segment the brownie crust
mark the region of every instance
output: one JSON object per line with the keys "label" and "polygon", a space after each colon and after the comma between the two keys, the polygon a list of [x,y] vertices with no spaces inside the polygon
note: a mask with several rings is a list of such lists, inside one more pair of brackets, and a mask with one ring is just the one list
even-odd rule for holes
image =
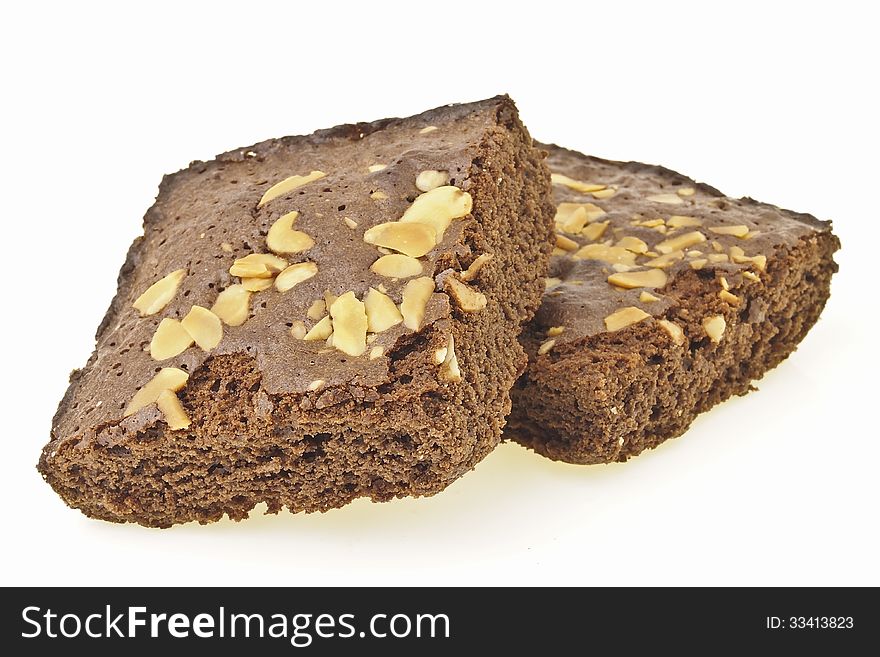
{"label": "brownie crust", "polygon": [[[832,256],[840,245],[828,222],[747,199],[730,199],[717,190],[662,167],[604,160],[548,145],[550,171],[603,188],[593,192],[580,192],[565,184],[553,184],[556,203],[594,204],[592,223],[609,222],[598,240],[563,230],[564,215],[557,215],[557,233],[563,237],[552,260],[548,288],[537,316],[520,337],[531,359],[527,371],[514,387],[514,408],[504,435],[552,459],[583,464],[621,462],[684,432],[696,416],[727,398],[749,392],[754,381],[789,356],[817,320],[829,296],[831,277],[838,270]],[[676,244],[669,241],[694,231],[704,238],[675,252],[662,267],[661,285],[622,287],[608,283],[611,276],[645,271]],[[584,245],[600,243],[631,247],[635,266],[610,262],[623,252],[579,251]],[[623,328],[608,327],[605,319],[624,308],[637,309]],[[624,253],[621,262],[633,263]]]}
{"label": "brownie crust", "polygon": [[[118,278],[118,292],[98,330],[96,350],[85,367],[74,372],[37,467],[66,503],[91,517],[163,528],[180,522],[243,518],[262,501],[270,511],[323,511],[365,496],[379,502],[406,495],[434,495],[473,467],[498,443],[510,403],[509,390],[527,362],[516,336],[538,307],[549,257],[553,210],[544,153],[534,147],[509,97],[498,97],[477,103],[445,106],[413,117],[339,126],[307,136],[273,139],[198,163],[163,179],[156,202],[144,218],[144,235],[134,241]],[[315,328],[314,304],[352,291],[361,300],[371,287],[383,290],[399,305],[408,280],[379,276],[370,267],[384,251],[364,241],[367,228],[399,219],[422,193],[415,183],[420,171],[447,171],[448,183],[470,194],[474,205],[467,215],[451,222],[440,244],[418,260],[435,285],[417,330],[399,324],[372,335],[365,354],[353,358],[331,345],[291,337],[296,323]],[[253,294],[247,321],[242,326],[223,326],[223,340],[210,353],[193,346],[171,361],[156,363],[148,348],[161,317],[182,318],[193,305],[211,308],[219,293],[239,281],[228,272],[235,259],[266,250],[267,232],[282,215],[298,211],[296,227],[313,237],[314,245],[299,259],[317,262],[318,274],[283,293],[271,289]],[[125,406],[156,371],[172,364],[190,376],[177,395],[192,423],[185,430],[174,430],[155,404],[124,418]],[[181,267],[188,272],[172,302],[158,315],[140,317],[131,304],[152,282]],[[492,257],[466,283],[486,304],[479,310],[464,309],[449,285],[486,253]],[[278,180],[315,169],[327,174],[261,206],[261,198]],[[453,341],[461,380],[446,378],[437,355],[446,355]]]}

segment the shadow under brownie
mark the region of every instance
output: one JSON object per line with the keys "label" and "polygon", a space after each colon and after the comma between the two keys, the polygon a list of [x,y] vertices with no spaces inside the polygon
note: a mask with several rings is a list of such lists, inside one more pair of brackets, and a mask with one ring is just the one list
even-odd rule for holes
{"label": "shadow under brownie", "polygon": [[542,307],[521,338],[530,356],[529,368],[513,390],[514,407],[505,435],[552,459],[584,464],[623,461],[684,432],[697,415],[733,395],[748,393],[753,382],[792,353],[819,316],[829,296],[831,276],[838,270],[832,256],[840,244],[827,222],[748,199],[730,199],[713,188],[661,167],[601,160],[555,146],[547,146],[557,208],[555,250]]}
{"label": "shadow under brownie", "polygon": [[118,292],[97,332],[97,346],[85,368],[74,372],[37,467],[66,503],[95,518],[163,527],[182,522],[245,518],[256,504],[266,502],[269,511],[323,511],[364,496],[377,500],[437,493],[470,469],[497,444],[510,406],[509,390],[527,362],[516,336],[538,306],[549,256],[553,214],[547,169],[507,97],[444,107],[413,117],[339,126],[302,137],[275,139],[233,151],[167,176],[120,273]]}

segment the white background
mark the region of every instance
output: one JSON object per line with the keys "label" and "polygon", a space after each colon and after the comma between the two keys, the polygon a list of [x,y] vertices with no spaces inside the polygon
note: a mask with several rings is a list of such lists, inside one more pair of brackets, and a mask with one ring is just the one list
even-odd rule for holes
{"label": "white background", "polygon": [[[878,526],[877,342],[880,269],[877,19],[869,3],[714,3],[514,3],[260,3],[7,3],[0,42],[2,161],[2,404],[0,584],[11,584],[736,584],[880,584]],[[92,348],[94,332],[115,290],[116,273],[165,172],[273,136],[304,133],[343,122],[409,114],[449,102],[474,100],[504,92],[512,94],[534,136],[605,157],[662,163],[736,195],[746,195],[833,220],[844,245],[826,313],[794,356],[760,382],[760,392],[728,402],[698,420],[688,434],[624,465],[584,467],[551,462],[508,443],[470,473],[436,498],[378,504],[362,501],[323,515],[254,516],[248,522],[182,526],[163,531],[102,523],[65,508],[34,468],[71,368],[84,364]]]}

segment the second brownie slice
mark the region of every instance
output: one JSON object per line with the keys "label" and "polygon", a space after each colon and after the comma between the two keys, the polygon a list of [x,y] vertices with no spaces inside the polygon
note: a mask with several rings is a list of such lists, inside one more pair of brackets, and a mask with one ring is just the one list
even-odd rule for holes
{"label": "second brownie slice", "polygon": [[162,527],[181,522],[244,518],[261,501],[271,510],[324,511],[365,495],[376,500],[437,493],[472,467],[497,444],[510,405],[509,390],[527,361],[516,335],[538,306],[549,256],[552,219],[548,172],[508,97],[442,108],[413,117],[342,126],[308,136],[272,140],[221,155],[166,178],[121,271],[117,295],[99,329],[96,349],[86,367],[73,375],[40,461],[39,470],[66,502],[93,517]]}

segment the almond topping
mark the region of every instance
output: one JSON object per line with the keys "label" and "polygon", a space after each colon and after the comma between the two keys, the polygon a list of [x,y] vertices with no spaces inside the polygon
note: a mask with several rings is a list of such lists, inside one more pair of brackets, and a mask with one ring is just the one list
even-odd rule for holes
{"label": "almond topping", "polygon": [[378,172],[384,170],[388,166],[384,164],[380,164],[376,163],[378,164],[374,164],[367,167],[369,172],[372,173]]}
{"label": "almond topping", "polygon": [[733,225],[729,226],[712,226],[708,227],[708,230],[716,234],[725,235],[730,235],[739,238],[745,238],[749,233],[749,228],[745,225]]}
{"label": "almond topping", "polygon": [[450,333],[449,337],[448,346],[444,351],[444,357],[440,367],[440,377],[447,381],[454,382],[458,382],[462,380],[462,376],[454,346],[454,338]]}
{"label": "almond topping", "polygon": [[665,254],[657,257],[644,263],[644,265],[650,267],[663,268],[671,266],[676,262],[684,258],[684,253],[680,250]]}
{"label": "almond topping", "polygon": [[249,316],[250,308],[250,301],[251,293],[241,285],[232,285],[220,293],[211,309],[211,311],[221,319],[226,324],[230,326],[239,326],[245,323]]}
{"label": "almond topping", "polygon": [[295,175],[283,180],[270,187],[263,195],[257,206],[258,208],[280,196],[284,195],[297,188],[326,176],[323,172],[316,170],[305,176]]}
{"label": "almond topping", "polygon": [[222,324],[218,316],[202,306],[194,305],[181,322],[182,326],[186,330],[201,349],[208,352],[215,348],[221,342],[223,334]]}
{"label": "almond topping", "polygon": [[551,338],[543,342],[539,347],[537,351],[537,355],[543,355],[549,352],[553,348],[556,343],[556,340]]}
{"label": "almond topping", "polygon": [[323,299],[318,299],[313,302],[308,309],[306,314],[309,319],[316,321],[322,318],[326,313],[326,305]]}
{"label": "almond topping", "polygon": [[549,337],[555,337],[562,334],[566,328],[563,326],[554,326],[556,327],[551,327],[547,329],[546,334]]}
{"label": "almond topping", "polygon": [[124,417],[128,417],[143,408],[156,402],[162,391],[169,390],[175,392],[183,388],[188,380],[188,374],[182,370],[175,368],[163,368],[146,384],[134,395],[124,411]]}
{"label": "almond topping", "polygon": [[668,254],[675,251],[682,250],[706,241],[705,235],[698,231],[693,231],[676,237],[670,238],[661,242],[655,246],[654,249],[662,254]]}
{"label": "almond topping", "polygon": [[427,304],[434,290],[434,280],[430,277],[421,277],[408,282],[403,290],[400,310],[406,327],[414,331],[419,329],[426,313]]}
{"label": "almond topping", "polygon": [[625,236],[617,242],[616,246],[624,248],[637,254],[645,254],[648,250],[648,245],[641,239],[631,236]]}
{"label": "almond topping", "polygon": [[728,290],[728,292],[730,288],[729,283],[726,278],[727,277],[721,276],[719,279],[719,283],[721,286],[723,290]]}
{"label": "almond topping", "polygon": [[426,134],[437,130],[439,129],[435,126],[427,126],[419,130],[419,134]]}
{"label": "almond topping", "polygon": [[750,271],[743,271],[742,274],[743,277],[756,282],[760,282],[760,277],[756,274]]}
{"label": "almond topping", "polygon": [[640,288],[638,287],[660,288],[667,284],[667,274],[661,269],[656,268],[643,271],[616,273],[608,277],[608,282],[613,285],[627,289]]}
{"label": "almond topping", "polygon": [[750,257],[746,256],[743,250],[740,247],[734,246],[730,248],[730,256],[734,263],[739,264],[753,263],[760,271],[764,271],[766,266],[766,256],[760,255]]}
{"label": "almond topping", "polygon": [[592,192],[592,196],[597,199],[606,199],[611,197],[615,195],[617,190],[612,188],[607,188],[605,189]]}
{"label": "almond topping", "polygon": [[[603,209],[591,203],[580,203],[565,202],[558,204],[554,220],[557,225],[567,232],[575,233],[579,232],[584,225],[593,221],[606,214]],[[566,225],[570,225],[571,230],[565,229]]]}
{"label": "almond topping", "polygon": [[697,270],[702,269],[709,261],[705,258],[695,259],[690,261],[690,265],[692,269]]}
{"label": "almond topping", "polygon": [[250,292],[260,292],[272,287],[273,283],[272,278],[241,278],[241,284],[244,289]]}
{"label": "almond topping", "polygon": [[364,303],[356,298],[354,292],[349,291],[336,299],[329,309],[333,328],[333,347],[351,356],[360,356],[366,350],[366,336],[368,323]]}
{"label": "almond topping", "polygon": [[702,225],[702,221],[694,217],[677,215],[672,215],[666,223],[667,226],[671,228],[694,227]]}
{"label": "almond topping", "polygon": [[560,278],[551,277],[549,278],[545,278],[545,292],[561,284],[563,282]]}
{"label": "almond topping", "polygon": [[316,391],[323,387],[325,383],[324,379],[318,379],[311,381],[307,387],[311,391]]}
{"label": "almond topping", "polygon": [[170,390],[164,390],[159,393],[156,402],[158,407],[164,416],[166,422],[170,430],[174,431],[186,429],[190,426],[191,422],[184,408],[175,393]]}
{"label": "almond topping", "polygon": [[276,254],[294,254],[309,250],[314,244],[312,238],[304,232],[293,229],[293,225],[299,214],[296,210],[281,216],[270,228],[267,235],[267,247]]}
{"label": "almond topping", "polygon": [[607,221],[605,222],[598,222],[587,225],[581,232],[581,234],[590,240],[595,241],[601,238],[610,223]]}
{"label": "almond topping", "polygon": [[346,225],[350,228],[353,229],[357,228],[358,224],[354,221],[351,219],[347,217],[346,216],[343,220]]}
{"label": "almond topping", "polygon": [[286,260],[275,255],[269,254],[252,253],[242,258],[235,260],[233,265],[229,271],[230,275],[244,278],[270,278],[285,268],[288,264]]}
{"label": "almond topping", "polygon": [[704,318],[702,323],[707,335],[713,343],[719,343],[724,333],[726,326],[726,322],[723,316],[719,315]]}
{"label": "almond topping", "polygon": [[739,304],[740,300],[737,296],[726,290],[721,290],[719,293],[719,298],[723,301],[731,305],[735,306]]}
{"label": "almond topping", "polygon": [[683,203],[682,199],[676,194],[665,193],[667,194],[660,194],[648,196],[646,200],[657,203],[668,204],[672,205],[679,204]]}
{"label": "almond topping", "polygon": [[447,185],[449,181],[449,175],[447,171],[426,170],[419,173],[415,183],[417,188],[423,192],[427,192],[439,187]]}
{"label": "almond topping", "polygon": [[376,200],[385,200],[389,198],[387,194],[380,190],[381,191],[376,191],[370,194],[371,198],[375,199]]}
{"label": "almond topping", "polygon": [[713,263],[728,262],[729,259],[727,254],[721,253],[712,253],[707,256],[708,261]]}
{"label": "almond topping", "polygon": [[587,183],[573,179],[562,174],[556,173],[551,173],[551,181],[553,184],[562,185],[581,193],[590,193],[600,191],[605,189],[606,185]]}
{"label": "almond topping", "polygon": [[158,326],[150,344],[150,355],[154,360],[161,361],[177,356],[194,343],[192,338],[179,321],[169,318],[164,318]]}
{"label": "almond topping", "polygon": [[379,275],[391,278],[406,278],[419,275],[423,271],[421,262],[412,257],[400,254],[391,254],[382,256],[371,265],[370,270]]}
{"label": "almond topping", "polygon": [[365,231],[363,239],[369,244],[389,248],[411,257],[417,258],[423,256],[437,245],[435,229],[428,225],[414,222],[406,223],[394,221],[377,225]]}
{"label": "almond topping", "polygon": [[232,245],[226,242],[222,242],[220,245],[221,250],[225,252],[226,253],[232,253],[234,250]]}
{"label": "almond topping", "polygon": [[372,360],[378,359],[384,355],[384,347],[380,346],[375,346],[370,350],[369,355],[369,359]]}
{"label": "almond topping", "polygon": [[379,333],[403,321],[403,317],[392,299],[386,295],[371,287],[368,292],[364,300],[365,310],[367,318],[367,330],[372,333]]}
{"label": "almond topping", "polygon": [[152,285],[134,301],[133,307],[139,311],[142,316],[149,316],[157,313],[164,309],[170,301],[174,298],[183,279],[186,275],[186,269],[179,269],[167,275]]}
{"label": "almond topping", "polygon": [[480,271],[488,262],[492,260],[493,256],[492,254],[485,253],[478,256],[470,265],[467,269],[459,275],[460,280],[466,282],[473,280],[478,276]]}
{"label": "almond topping", "polygon": [[306,334],[306,328],[304,323],[300,320],[296,320],[291,323],[292,324],[289,330],[290,335],[296,339],[303,340]]}
{"label": "almond topping", "polygon": [[304,335],[303,339],[309,341],[322,341],[327,339],[331,336],[333,329],[330,316],[328,315],[323,318],[316,324]]}
{"label": "almond topping", "polygon": [[622,247],[608,246],[604,244],[590,244],[583,247],[573,255],[577,258],[597,260],[611,264],[617,263],[627,265],[636,265],[636,254]]}
{"label": "almond topping", "polygon": [[621,309],[611,314],[604,319],[606,328],[609,332],[613,332],[648,319],[650,315],[637,307],[631,306]]}
{"label": "almond topping", "polygon": [[692,187],[683,187],[679,189],[678,188],[677,192],[680,196],[685,197],[693,196],[695,193],[695,189]]}
{"label": "almond topping", "polygon": [[683,331],[680,326],[668,320],[662,319],[657,322],[669,335],[675,345],[680,346],[685,342],[685,337]]}
{"label": "almond topping", "polygon": [[455,301],[458,307],[465,312],[475,312],[481,310],[486,307],[487,299],[485,295],[475,290],[466,284],[458,280],[453,276],[447,276],[444,281],[444,291],[448,293]]}
{"label": "almond topping", "polygon": [[575,241],[565,236],[560,234],[556,234],[555,239],[556,247],[564,251],[573,251],[578,249],[580,245]]}
{"label": "almond topping", "polygon": [[284,292],[291,289],[295,286],[315,276],[318,272],[318,266],[314,262],[306,261],[308,262],[297,263],[286,268],[275,278],[275,288],[280,292]]}
{"label": "almond topping", "polygon": [[639,299],[641,302],[646,303],[655,302],[660,300],[660,298],[646,291],[642,291],[640,294]]}
{"label": "almond topping", "polygon": [[453,219],[464,217],[472,211],[472,199],[470,194],[456,187],[447,185],[438,187],[417,197],[406,211],[399,221],[406,223],[412,222],[424,224],[433,228],[436,235],[436,243],[440,243],[446,230]]}

